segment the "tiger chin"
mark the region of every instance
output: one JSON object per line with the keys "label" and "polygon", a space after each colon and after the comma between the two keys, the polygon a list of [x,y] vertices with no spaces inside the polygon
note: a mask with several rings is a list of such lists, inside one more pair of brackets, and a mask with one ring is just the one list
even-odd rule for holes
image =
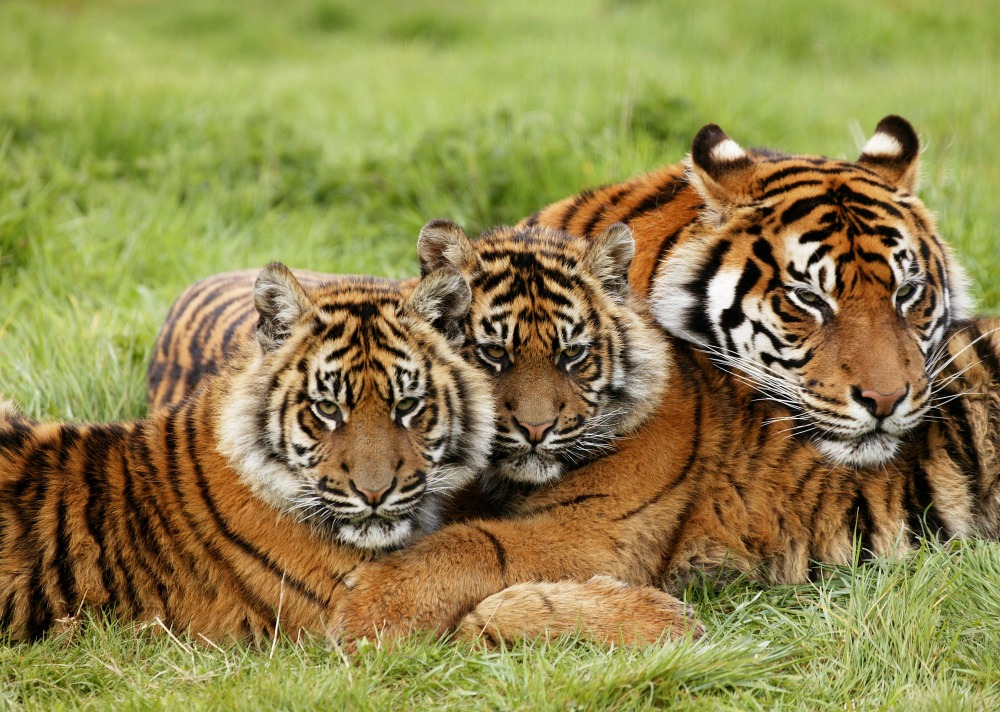
{"label": "tiger chin", "polygon": [[706,351],[718,366],[753,385],[766,398],[791,411],[784,415],[789,432],[811,441],[829,462],[857,467],[887,464],[897,453],[900,444],[920,424],[932,401],[931,381],[945,363],[943,338],[953,324],[967,316],[972,305],[964,272],[936,229],[933,217],[916,195],[920,142],[912,126],[899,116],[887,116],[880,121],[856,162],[743,148],[714,123],[702,127],[684,161],[616,185],[610,185],[556,202],[527,219],[523,225],[556,225],[574,234],[594,237],[614,221],[631,226],[637,246],[629,281],[637,293],[648,299],[654,319],[673,335]]}
{"label": "tiger chin", "polygon": [[460,357],[461,325],[472,297],[466,280],[452,270],[431,272],[405,297],[391,281],[359,279],[340,291],[307,293],[285,267],[276,263],[262,270],[252,292],[259,316],[255,339],[219,373],[179,405],[154,410],[146,420],[104,424],[37,422],[18,414],[9,402],[0,401],[0,628],[18,638],[33,639],[84,607],[103,609],[125,618],[162,622],[212,637],[249,637],[302,630],[322,632],[331,601],[343,588],[343,577],[361,561],[402,546],[437,526],[441,502],[485,466],[493,433],[494,413],[488,376]]}

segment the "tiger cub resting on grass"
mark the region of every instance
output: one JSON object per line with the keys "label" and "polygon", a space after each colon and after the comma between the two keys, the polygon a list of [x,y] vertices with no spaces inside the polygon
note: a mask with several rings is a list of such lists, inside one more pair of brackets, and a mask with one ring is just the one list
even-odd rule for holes
{"label": "tiger cub resting on grass", "polygon": [[[788,421],[803,415],[781,403],[762,401],[755,380],[734,378],[692,342],[675,337],[662,351],[669,382],[657,412],[612,454],[581,466],[569,476],[528,494],[504,517],[452,523],[407,550],[359,568],[347,581],[353,588],[338,604],[337,627],[347,636],[368,635],[376,627],[387,638],[415,629],[449,629],[478,601],[520,581],[585,579],[601,573],[636,585],[662,583],[673,589],[697,573],[746,572],[770,582],[804,582],[817,575],[822,563],[850,564],[857,535],[863,559],[911,550],[922,536],[1000,538],[1000,342],[994,321],[954,322],[955,310],[936,310],[948,296],[948,260],[930,259],[935,275],[934,297],[914,315],[938,347],[910,364],[921,374],[920,400],[888,461],[832,464],[828,445],[789,432]],[[875,181],[872,169],[856,169],[837,164],[818,172],[824,177]],[[439,250],[443,264],[461,270],[463,249],[454,243]],[[889,349],[914,336],[908,327],[879,331]],[[892,308],[908,315],[902,298],[922,299],[932,288],[927,284],[896,296]],[[872,365],[863,354],[846,368]],[[873,255],[859,252],[851,257],[856,266]],[[809,172],[816,163],[795,160],[796,167]]]}
{"label": "tiger cub resting on grass", "polygon": [[[344,591],[344,578],[354,567],[435,527],[442,497],[466,483],[486,464],[495,417],[487,375],[461,358],[455,348],[470,301],[469,286],[460,275],[444,270],[428,275],[405,297],[391,282],[358,279],[334,291],[304,291],[286,267],[272,263],[258,277],[253,291],[259,317],[255,340],[188,399],[175,406],[155,410],[143,421],[106,424],[37,423],[18,414],[8,402],[0,403],[0,629],[15,639],[34,639],[86,607],[127,619],[162,623],[211,638],[258,638],[279,633],[323,632],[332,606]],[[655,589],[630,588],[600,577],[584,584],[566,583],[556,587],[520,586],[506,592],[531,618],[515,621],[510,636],[575,629],[579,622],[599,640],[655,639],[665,630],[678,636],[691,625],[681,602]],[[466,625],[463,633],[476,636],[480,629]]]}
{"label": "tiger cub resting on grass", "polygon": [[630,275],[633,290],[650,300],[652,314],[673,336],[664,357],[669,381],[659,411],[613,453],[520,501],[507,518],[453,523],[408,549],[359,568],[348,580],[353,589],[338,604],[337,625],[347,636],[366,635],[376,626],[387,639],[413,628],[450,629],[474,603],[518,581],[581,579],[600,573],[635,584],[681,586],[697,573],[746,572],[764,581],[798,583],[818,575],[822,563],[849,564],[859,540],[862,559],[911,550],[923,535],[1000,539],[1000,321],[963,321],[969,302],[963,271],[934,228],[933,218],[914,194],[920,144],[911,126],[898,117],[885,117],[855,163],[742,149],[713,124],[698,132],[688,161],[621,184],[599,188],[553,204],[525,221],[524,228],[545,225],[586,236],[598,234],[610,223],[623,220],[634,229],[637,249]]}

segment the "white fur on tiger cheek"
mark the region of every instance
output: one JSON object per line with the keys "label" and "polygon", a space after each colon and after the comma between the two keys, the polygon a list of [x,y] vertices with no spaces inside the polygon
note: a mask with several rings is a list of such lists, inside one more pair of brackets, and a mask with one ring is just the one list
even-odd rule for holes
{"label": "white fur on tiger cheek", "polygon": [[902,147],[898,140],[886,133],[879,132],[873,135],[864,146],[861,152],[865,155],[875,157],[899,157],[902,153]]}
{"label": "white fur on tiger cheek", "polygon": [[971,317],[975,310],[975,304],[971,294],[971,281],[962,266],[955,257],[953,251],[948,244],[942,244],[945,256],[948,284],[945,294],[951,313],[951,318],[956,321]]}
{"label": "white fur on tiger cheek", "polygon": [[686,325],[689,314],[703,308],[686,287],[694,281],[705,251],[705,245],[699,239],[688,243],[683,243],[675,247],[669,261],[664,261],[652,289],[650,297],[650,310],[656,322],[671,333],[696,343],[703,342],[703,336],[693,334],[687,330]]}
{"label": "white fur on tiger cheek", "polygon": [[707,311],[718,343],[725,344],[727,339],[720,324],[722,313],[732,306],[737,291],[737,287],[741,276],[741,271],[736,269],[726,269],[718,271],[708,284],[707,295]]}
{"label": "white fur on tiger cheek", "polygon": [[268,457],[260,443],[260,435],[255,416],[262,406],[249,374],[243,373],[233,380],[230,390],[220,404],[220,412],[217,425],[218,451],[226,457],[243,482],[259,497],[280,511],[288,512],[299,490],[299,485],[296,478],[289,468]]}
{"label": "white fur on tiger cheek", "polygon": [[741,146],[731,139],[727,138],[719,143],[711,149],[711,157],[715,162],[722,163],[734,162],[746,157],[746,153]]}

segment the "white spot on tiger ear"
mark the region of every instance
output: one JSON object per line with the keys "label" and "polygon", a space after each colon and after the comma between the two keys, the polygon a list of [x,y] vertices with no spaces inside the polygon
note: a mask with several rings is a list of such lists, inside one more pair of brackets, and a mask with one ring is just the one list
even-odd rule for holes
{"label": "white spot on tiger ear", "polygon": [[713,161],[720,163],[734,162],[745,158],[747,154],[741,146],[730,138],[726,138],[711,149],[711,156]]}
{"label": "white spot on tiger ear", "polygon": [[898,157],[902,155],[903,147],[897,139],[887,133],[879,132],[873,135],[862,148],[862,154],[873,157]]}

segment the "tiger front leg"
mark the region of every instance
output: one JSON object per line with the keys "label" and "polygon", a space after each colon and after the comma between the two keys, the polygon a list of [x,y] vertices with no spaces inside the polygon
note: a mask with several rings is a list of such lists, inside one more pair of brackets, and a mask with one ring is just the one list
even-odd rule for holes
{"label": "tiger front leg", "polygon": [[617,547],[613,538],[597,528],[589,528],[590,536],[580,537],[581,528],[570,521],[557,524],[545,518],[532,521],[477,521],[448,527],[424,539],[412,547],[356,569],[347,582],[350,589],[334,608],[332,634],[344,640],[369,638],[387,642],[416,631],[440,634],[456,630],[464,618],[486,599],[511,585],[538,581],[587,580],[600,573],[634,584],[651,583],[660,559],[658,550],[651,546],[628,548]]}

